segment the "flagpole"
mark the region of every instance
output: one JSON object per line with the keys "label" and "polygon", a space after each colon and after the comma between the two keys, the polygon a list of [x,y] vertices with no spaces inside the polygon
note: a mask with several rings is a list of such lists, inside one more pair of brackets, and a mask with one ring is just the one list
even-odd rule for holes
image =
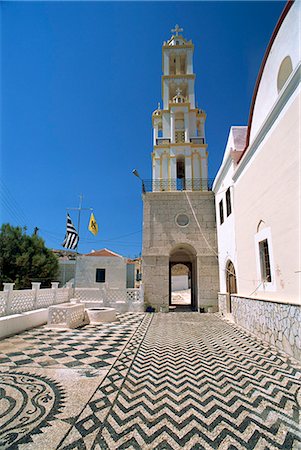
{"label": "flagpole", "polygon": [[80,194],[79,198],[80,198],[79,202],[78,215],[78,225],[77,229],[78,235],[78,241],[75,249],[76,253],[75,263],[74,282],[74,295],[75,297],[76,281],[77,277],[76,276],[77,271],[78,255],[78,249],[80,237],[80,224],[81,210],[82,206],[83,194]]}
{"label": "flagpole", "polygon": [[[83,196],[83,194],[80,194],[79,199],[80,197],[78,212],[78,234],[80,237],[80,222],[82,206]],[[76,247],[76,253],[78,253],[79,239]]]}
{"label": "flagpole", "polygon": [[78,212],[78,225],[77,229],[78,237],[78,241],[75,250],[75,263],[74,282],[74,293],[75,295],[76,281],[76,273],[78,258],[78,249],[80,238],[80,226],[81,212],[82,210],[86,210],[93,211],[93,208],[82,208],[83,198],[83,194],[81,193],[79,197],[80,199],[78,208],[66,208],[67,212],[69,210],[77,210]]}

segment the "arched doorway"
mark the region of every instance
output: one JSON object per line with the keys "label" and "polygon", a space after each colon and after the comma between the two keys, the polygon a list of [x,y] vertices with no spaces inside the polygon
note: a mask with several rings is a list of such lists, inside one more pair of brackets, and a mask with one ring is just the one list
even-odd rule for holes
{"label": "arched doorway", "polygon": [[236,276],[235,269],[233,264],[230,260],[227,262],[226,269],[226,286],[227,292],[229,295],[229,312],[232,313],[231,294],[237,293],[237,289]]}
{"label": "arched doorway", "polygon": [[179,310],[197,310],[197,304],[196,300],[197,296],[196,281],[196,252],[192,247],[186,244],[180,244],[175,247],[170,254],[169,271],[169,304]]}

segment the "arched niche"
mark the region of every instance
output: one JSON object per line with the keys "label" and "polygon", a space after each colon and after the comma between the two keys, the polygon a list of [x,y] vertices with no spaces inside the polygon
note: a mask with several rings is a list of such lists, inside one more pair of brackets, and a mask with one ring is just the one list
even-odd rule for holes
{"label": "arched niche", "polygon": [[232,311],[231,294],[237,293],[237,289],[236,274],[234,265],[231,260],[228,260],[227,264],[226,265],[226,286],[227,292],[229,295],[229,312],[231,313]]}
{"label": "arched niche", "polygon": [[292,61],[290,57],[291,56],[286,56],[282,61],[280,66],[279,69],[277,79],[277,89],[278,93],[281,91],[286,82],[293,70]]}

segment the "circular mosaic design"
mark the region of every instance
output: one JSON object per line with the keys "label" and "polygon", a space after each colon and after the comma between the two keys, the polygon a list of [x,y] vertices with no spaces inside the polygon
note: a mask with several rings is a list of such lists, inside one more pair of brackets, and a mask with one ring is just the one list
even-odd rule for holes
{"label": "circular mosaic design", "polygon": [[182,213],[181,213],[176,216],[176,222],[178,226],[183,227],[187,226],[189,223],[189,218],[186,214]]}
{"label": "circular mosaic design", "polygon": [[48,421],[52,420],[59,410],[62,405],[62,392],[56,383],[41,376],[10,372],[11,373],[0,373],[0,419],[1,423],[0,440],[0,448],[15,448],[16,445],[31,442],[31,435],[36,434],[41,432],[41,428],[48,425]]}

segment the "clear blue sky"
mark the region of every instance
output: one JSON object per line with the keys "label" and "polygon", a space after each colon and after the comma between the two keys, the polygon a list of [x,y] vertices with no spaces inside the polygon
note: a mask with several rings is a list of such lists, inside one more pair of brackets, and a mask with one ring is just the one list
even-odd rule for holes
{"label": "clear blue sky", "polygon": [[[207,112],[206,133],[209,155],[209,177],[214,177],[221,162],[230,125],[247,125],[250,104],[257,74],[267,45],[285,2],[251,2],[51,2],[47,3],[9,2],[1,3],[1,169],[0,192],[2,203],[0,221],[27,227],[30,234],[36,225],[47,246],[60,249],[65,233],[66,207],[78,205],[80,192],[84,195],[84,207],[93,207],[100,233],[95,238],[87,229],[89,213],[82,213],[80,252],[106,247],[126,256],[137,256],[141,250],[142,222],[141,184],[130,172],[136,167],[143,178],[151,178],[152,127],[151,115],[161,97],[161,46],[171,35],[170,29],[177,23],[184,28],[184,36],[195,43],[194,68],[196,75],[196,95],[198,106]],[[76,225],[76,214],[72,213],[72,219]]]}

